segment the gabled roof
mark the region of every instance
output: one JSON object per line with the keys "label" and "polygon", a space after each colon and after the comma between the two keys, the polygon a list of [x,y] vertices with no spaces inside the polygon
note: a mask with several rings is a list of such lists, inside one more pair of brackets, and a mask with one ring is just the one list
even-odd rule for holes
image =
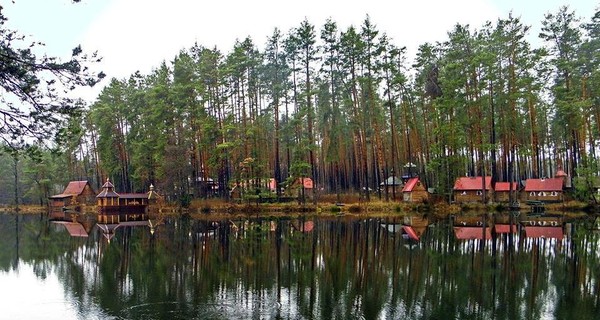
{"label": "gabled roof", "polygon": [[404,186],[404,187],[402,190],[402,192],[412,192],[415,186],[417,186],[419,182],[419,178],[418,177],[414,177],[409,179]]}
{"label": "gabled roof", "polygon": [[546,179],[526,179],[525,192],[536,191],[563,191],[563,178],[548,178]]}
{"label": "gabled roof", "polygon": [[63,194],[70,194],[77,195],[82,194],[84,190],[86,185],[88,185],[88,181],[71,181],[67,186],[63,192]]}
{"label": "gabled roof", "polygon": [[519,190],[519,184],[516,182],[512,182],[512,188],[509,187],[511,187],[511,183],[507,182],[496,182],[495,185],[494,190],[497,192],[507,192],[511,190]]}
{"label": "gabled roof", "polygon": [[50,198],[54,199],[58,199],[71,197],[81,195],[85,189],[86,185],[89,185],[88,181],[70,181],[67,186],[61,194],[51,196]]}
{"label": "gabled roof", "polygon": [[[483,178],[480,176],[476,177],[461,177],[456,180],[454,186],[454,190],[466,191],[471,190],[482,190],[482,182]],[[485,189],[490,191],[492,187],[491,184],[491,176],[485,176]]]}

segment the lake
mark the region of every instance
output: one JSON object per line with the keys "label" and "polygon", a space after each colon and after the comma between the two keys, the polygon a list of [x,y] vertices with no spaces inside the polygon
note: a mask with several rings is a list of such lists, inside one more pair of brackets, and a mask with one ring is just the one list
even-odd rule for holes
{"label": "lake", "polygon": [[598,224],[591,218],[570,221],[564,218],[528,217],[523,214],[460,216],[442,219],[419,215],[406,217],[364,218],[346,216],[297,219],[261,219],[253,218],[215,221],[171,217],[155,218],[150,225],[125,224],[118,226],[98,225],[88,219],[76,223],[52,222],[41,216],[0,214],[0,319],[596,319],[600,318],[600,254]]}

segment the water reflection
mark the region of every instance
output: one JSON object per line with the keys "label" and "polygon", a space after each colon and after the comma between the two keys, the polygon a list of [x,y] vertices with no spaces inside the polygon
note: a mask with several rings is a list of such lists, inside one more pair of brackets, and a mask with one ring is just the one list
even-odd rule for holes
{"label": "water reflection", "polygon": [[[567,220],[562,217],[484,214],[440,219],[425,215],[392,218],[360,219],[349,217],[302,219],[250,219],[196,220],[185,217],[157,219],[141,222],[110,225],[70,222],[53,223],[41,217],[5,215],[0,218],[0,272],[4,274],[31,269],[41,288],[46,278],[57,279],[63,288],[65,302],[75,310],[75,318],[150,319],[270,319],[450,319],[518,319],[567,318],[574,314],[583,319],[594,319],[600,310],[599,289],[600,272],[597,222],[593,220]],[[29,308],[23,304],[23,316],[42,317],[44,311]],[[34,285],[26,290],[39,290]],[[8,300],[13,304],[25,303]]]}

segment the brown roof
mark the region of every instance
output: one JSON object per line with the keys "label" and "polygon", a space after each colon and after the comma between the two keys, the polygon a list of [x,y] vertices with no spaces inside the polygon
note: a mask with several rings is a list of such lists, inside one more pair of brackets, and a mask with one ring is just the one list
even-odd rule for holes
{"label": "brown roof", "polygon": [[[472,190],[482,190],[482,179],[481,175],[476,177],[461,177],[456,180],[454,186],[454,190],[459,190],[463,191]],[[485,189],[490,191],[492,187],[491,184],[491,176],[485,176]]]}
{"label": "brown roof", "polygon": [[563,178],[549,178],[545,179],[526,179],[525,190],[526,192],[533,191],[562,191],[563,187]]}
{"label": "brown roof", "polygon": [[119,197],[123,199],[148,199],[148,194],[146,193],[122,193],[118,195],[120,196]]}
{"label": "brown roof", "polygon": [[63,192],[63,194],[72,194],[77,195],[81,194],[84,190],[86,185],[88,185],[88,181],[71,181],[67,186]]}
{"label": "brown roof", "polygon": [[55,199],[59,199],[77,196],[83,193],[85,186],[89,184],[88,181],[70,181],[67,186],[61,194],[51,196],[50,198]]}
{"label": "brown roof", "polygon": [[114,185],[107,179],[106,183],[102,186],[102,191],[95,197],[100,198],[118,198],[119,194],[114,191]]}

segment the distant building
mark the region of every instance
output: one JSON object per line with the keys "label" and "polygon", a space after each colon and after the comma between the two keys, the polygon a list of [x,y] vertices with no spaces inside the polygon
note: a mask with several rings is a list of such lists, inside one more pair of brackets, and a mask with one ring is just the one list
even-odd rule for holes
{"label": "distant building", "polygon": [[392,196],[393,197],[395,192],[396,197],[398,198],[402,191],[401,192],[403,185],[402,180],[394,175],[393,175],[389,177],[384,181],[380,183],[380,190],[383,190],[383,192],[387,192],[388,196]]}
{"label": "distant building", "polygon": [[304,199],[312,199],[314,185],[312,179],[307,177],[306,177],[296,179],[289,187],[289,190],[292,195],[296,195],[301,200],[304,196]]}
{"label": "distant building", "polygon": [[485,191],[485,202],[488,202],[491,198],[493,189],[492,188],[491,180],[491,176],[486,176],[484,185],[484,178],[480,176],[476,177],[461,177],[456,180],[453,189],[454,201],[458,203],[478,202],[482,201],[483,192]]}

